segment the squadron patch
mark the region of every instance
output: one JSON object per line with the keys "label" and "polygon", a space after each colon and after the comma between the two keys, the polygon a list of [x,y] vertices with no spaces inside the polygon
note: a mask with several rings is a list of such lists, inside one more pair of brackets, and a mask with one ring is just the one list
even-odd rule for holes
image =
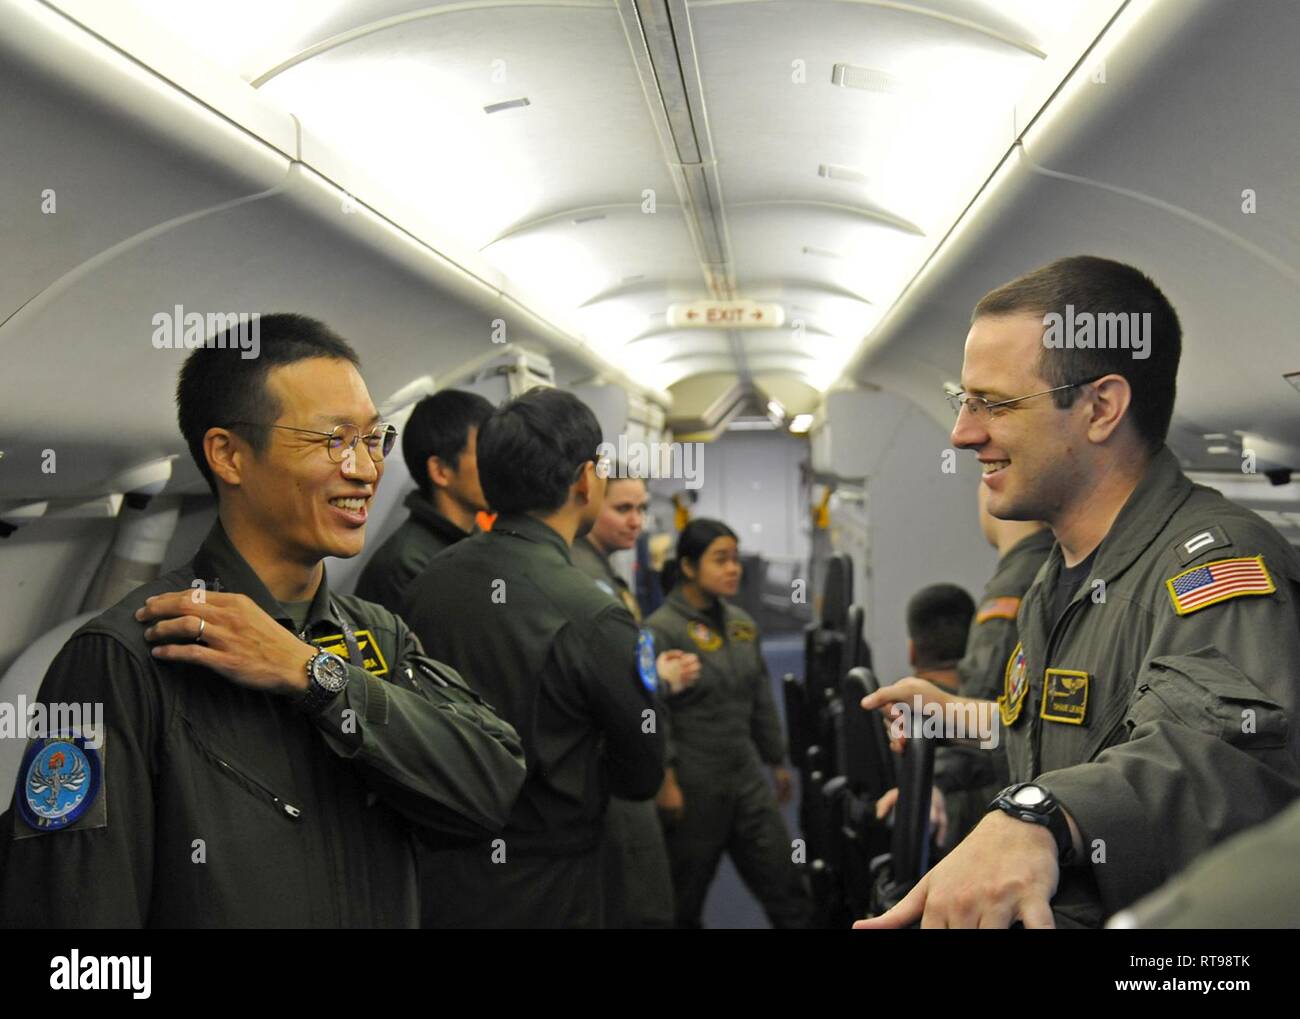
{"label": "squadron patch", "polygon": [[1264,595],[1274,593],[1276,587],[1263,562],[1262,556],[1218,560],[1194,567],[1165,581],[1176,613],[1180,616],[1185,616],[1211,605],[1243,595]]}
{"label": "squadron patch", "polygon": [[652,634],[646,628],[639,631],[637,650],[637,665],[640,678],[643,685],[652,695],[656,693],[658,685],[655,648]]}
{"label": "squadron patch", "polygon": [[703,623],[698,621],[692,621],[687,624],[687,633],[700,651],[711,652],[716,650],[722,645],[722,637]]}
{"label": "squadron patch", "polygon": [[[383,676],[389,672],[389,668],[382,655],[370,630],[357,630],[355,636],[363,660],[361,664],[366,671],[375,676]],[[347,661],[349,657],[345,640],[342,634],[312,638],[312,644],[338,656]]]}
{"label": "squadron patch", "polygon": [[1022,645],[1018,643],[1008,661],[1004,675],[1004,694],[998,698],[998,705],[1003,724],[1009,726],[1015,723],[1020,715],[1028,689],[1027,664]]}
{"label": "squadron patch", "polygon": [[63,735],[54,737],[33,739],[28,747],[19,770],[14,837],[21,838],[69,829],[106,827],[106,800],[103,791],[102,745],[97,748],[89,745],[86,739],[77,735]]}
{"label": "squadron patch", "polygon": [[727,625],[727,634],[730,639],[744,641],[750,641],[754,640],[757,634],[756,628],[752,623],[742,620],[731,620]]}
{"label": "squadron patch", "polygon": [[1017,597],[1005,596],[988,599],[980,605],[975,618],[975,623],[978,625],[993,619],[999,619],[1016,620],[1021,599]]}
{"label": "squadron patch", "polygon": [[1046,670],[1040,716],[1046,720],[1070,724],[1081,725],[1085,722],[1088,699],[1089,673],[1055,668]]}

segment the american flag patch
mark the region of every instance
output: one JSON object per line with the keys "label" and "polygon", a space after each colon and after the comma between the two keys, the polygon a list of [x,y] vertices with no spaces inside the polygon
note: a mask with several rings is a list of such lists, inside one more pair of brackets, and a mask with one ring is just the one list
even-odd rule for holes
{"label": "american flag patch", "polygon": [[1261,556],[1220,560],[1189,569],[1166,581],[1176,614],[1186,615],[1212,604],[1243,595],[1260,595],[1273,593],[1276,589]]}

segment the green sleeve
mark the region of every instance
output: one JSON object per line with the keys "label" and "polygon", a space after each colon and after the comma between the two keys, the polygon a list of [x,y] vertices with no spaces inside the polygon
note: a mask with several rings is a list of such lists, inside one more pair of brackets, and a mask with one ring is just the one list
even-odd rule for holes
{"label": "green sleeve", "polygon": [[0,925],[18,928],[139,928],[149,922],[154,855],[154,823],[153,766],[155,743],[161,736],[159,693],[146,664],[137,661],[126,647],[107,634],[87,633],[71,638],[51,664],[37,696],[40,704],[103,703],[104,730],[98,751],[102,771],[95,801],[80,819],[65,829],[35,834],[19,819],[16,797],[24,795],[26,776],[20,771],[9,811],[0,821],[5,858],[0,869]]}
{"label": "green sleeve", "polygon": [[1046,773],[1037,779],[1054,792],[1082,830],[1086,855],[1106,906],[1113,911],[1149,892],[1215,844],[1274,815],[1300,795],[1295,719],[1300,697],[1300,606],[1300,581],[1274,573],[1275,595],[1239,596],[1179,617],[1168,599],[1156,602],[1151,648],[1135,680],[1135,694],[1121,719],[1128,738],[1104,750],[1094,761]]}
{"label": "green sleeve", "polygon": [[512,726],[497,716],[454,670],[425,656],[418,639],[396,616],[398,652],[390,683],[350,664],[351,679],[344,691],[313,719],[329,748],[354,763],[366,784],[390,806],[420,827],[460,838],[483,838],[503,828],[526,776],[521,740]]}

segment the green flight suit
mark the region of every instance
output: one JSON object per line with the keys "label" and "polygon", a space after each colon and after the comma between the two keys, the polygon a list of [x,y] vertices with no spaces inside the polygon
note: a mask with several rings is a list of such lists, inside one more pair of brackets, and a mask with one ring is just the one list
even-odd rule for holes
{"label": "green flight suit", "polygon": [[[993,577],[988,581],[970,628],[965,654],[957,665],[962,695],[992,701],[1002,693],[1006,664],[1018,641],[1016,617],[1021,601],[1047,557],[1055,540],[1050,530],[1045,529],[1023,538],[1000,558]],[[1000,744],[992,749],[964,746],[943,746],[936,750],[934,783],[944,794],[948,823],[947,846],[953,847],[981,820],[991,799],[1010,782],[1004,747]]]}
{"label": "green flight suit", "polygon": [[476,535],[440,553],[406,592],[403,615],[435,656],[451,663],[517,727],[524,745],[529,775],[509,819],[490,842],[467,849],[443,852],[428,873],[426,916],[434,906],[440,927],[596,927],[604,923],[599,849],[609,793],[640,801],[655,797],[663,778],[663,740],[656,720],[664,713],[655,693],[653,657],[647,670],[639,667],[639,633],[631,614],[572,565],[570,547],[556,531],[528,515],[501,515],[489,532]]}
{"label": "green flight suit", "polygon": [[1064,870],[1053,905],[1059,923],[1092,926],[1157,887],[1219,841],[1273,816],[1300,793],[1300,740],[1293,719],[1300,705],[1300,556],[1261,517],[1186,479],[1168,448],[1160,450],[1095,553],[1090,572],[1058,619],[1049,618],[1049,607],[1064,562],[1057,545],[1019,609],[1018,624],[1022,650],[1008,661],[1000,704],[1012,781],[1036,780],[1055,794],[1082,831],[1085,857]]}
{"label": "green flight suit", "polygon": [[464,531],[434,509],[433,504],[415,489],[407,495],[403,505],[411,512],[408,517],[371,556],[360,576],[355,589],[356,596],[382,605],[395,613],[400,613],[403,591],[424,569],[432,558],[448,546],[469,536],[469,532]]}
{"label": "green flight suit", "polygon": [[[360,661],[350,660],[348,687],[314,716],[303,714],[288,698],[240,686],[207,669],[154,659],[134,612],[152,595],[189,589],[201,579],[208,591],[244,594],[274,618],[287,616],[217,523],[190,563],[147,584],[78,630],[55,658],[39,690],[41,703],[103,702],[104,731],[99,749],[31,741],[10,811],[0,819],[0,922],[11,927],[414,927],[419,917],[413,834],[446,844],[481,837],[503,821],[525,776],[520,740],[452,670],[426,657],[411,631],[393,613],[355,597],[332,594],[324,577],[307,612],[304,639],[352,659],[344,633],[350,629]],[[81,789],[80,816],[27,819],[48,807],[50,759]]]}
{"label": "green flight suit", "polygon": [[[603,862],[605,883],[606,927],[623,929],[670,928],[674,922],[672,881],[667,851],[655,801],[633,801],[611,796],[606,815]],[[573,563],[596,582],[600,589],[627,606],[639,623],[640,610],[625,581],[611,567],[608,557],[599,553],[589,540],[585,537],[576,539],[571,549]]]}
{"label": "green flight suit", "polygon": [[1295,803],[1275,819],[1238,834],[1195,861],[1186,871],[1112,920],[1119,925],[1153,929],[1300,929],[1300,878],[1297,874],[1297,863],[1300,859],[1300,803]]}
{"label": "green flight suit", "polygon": [[700,655],[702,672],[694,685],[667,698],[668,726],[678,782],[684,795],[684,818],[665,827],[679,927],[698,927],[706,896],[723,852],[728,852],[746,885],[759,900],[775,928],[807,927],[811,919],[811,900],[792,858],[792,842],[762,765],[779,766],[785,762],[786,748],[756,625],[748,613],[719,599],[711,611],[696,610],[677,588],[647,621],[658,652],[676,648]]}

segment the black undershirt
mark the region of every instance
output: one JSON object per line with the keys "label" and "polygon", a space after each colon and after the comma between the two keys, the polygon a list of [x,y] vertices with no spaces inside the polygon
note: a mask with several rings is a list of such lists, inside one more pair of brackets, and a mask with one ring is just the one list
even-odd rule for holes
{"label": "black undershirt", "polygon": [[1096,555],[1096,549],[1092,553],[1074,567],[1061,567],[1051,607],[1051,618],[1054,624],[1061,616],[1090,572]]}

